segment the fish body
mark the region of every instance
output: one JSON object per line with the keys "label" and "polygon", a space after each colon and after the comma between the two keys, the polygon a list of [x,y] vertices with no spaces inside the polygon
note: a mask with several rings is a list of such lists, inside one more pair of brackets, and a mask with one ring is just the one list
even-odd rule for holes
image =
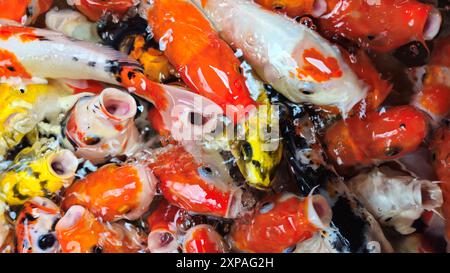
{"label": "fish body", "polygon": [[108,164],[89,174],[84,178],[75,182],[65,191],[62,203],[62,208],[67,209],[75,205],[80,205],[86,208],[97,217],[101,217],[105,221],[112,221],[122,219],[134,220],[140,217],[148,208],[154,197],[156,190],[156,178],[146,170],[145,166],[135,165],[125,165],[121,166],[113,164]]}
{"label": "fish body", "polygon": [[373,160],[385,160],[398,158],[410,152],[415,151],[425,138],[427,133],[428,123],[427,119],[423,112],[411,106],[399,106],[367,113],[364,119],[356,116],[343,120],[338,121],[328,128],[324,137],[324,141],[327,146],[327,153],[330,158],[339,165],[348,166],[358,164],[367,164],[373,162]]}
{"label": "fish body", "polygon": [[319,195],[309,196],[303,199],[293,194],[285,193],[269,197],[261,201],[256,207],[254,213],[237,220],[233,227],[229,236],[234,248],[240,251],[247,252],[263,252],[280,253],[302,241],[309,239],[317,232],[327,227],[332,219],[331,210],[324,198]]}
{"label": "fish body", "polygon": [[447,241],[447,251],[450,251],[450,224],[448,220],[450,217],[450,128],[448,124],[444,125],[439,128],[434,132],[432,140],[429,147],[433,155],[433,166],[436,174],[438,178],[441,182],[440,186],[442,191],[443,197],[444,202],[442,208],[443,215],[445,219],[445,234]]}
{"label": "fish body", "polygon": [[185,236],[183,244],[183,253],[224,253],[228,252],[228,247],[225,242],[223,238],[213,227],[209,225],[201,224],[193,227],[188,230]]}
{"label": "fish body", "polygon": [[442,119],[446,118],[450,113],[450,59],[447,57],[450,52],[450,37],[436,39],[436,41],[429,62],[425,66],[414,69],[415,77],[413,77],[413,81],[415,81],[415,89],[416,93],[412,102],[413,105],[429,114],[433,120],[434,126],[437,127]]}
{"label": "fish body", "polygon": [[150,232],[148,236],[148,248],[151,253],[178,253],[178,250],[181,246],[179,241],[179,237],[177,225],[181,214],[184,210],[175,206],[171,205],[164,199],[158,204],[156,208],[146,219]]}
{"label": "fish body", "polygon": [[[246,107],[256,106],[250,95],[243,76],[240,72],[240,63],[233,51],[222,39],[205,16],[191,1],[183,0],[159,0],[153,2],[148,10],[147,18],[157,41],[159,41],[160,48],[174,66],[186,84],[195,92],[213,101],[220,106],[227,115],[233,120],[241,118],[233,115],[242,113]],[[227,109],[231,106],[237,107],[237,113],[228,113]],[[189,13],[189,17],[184,16]]]}
{"label": "fish body", "polygon": [[111,0],[107,1],[99,0],[79,0],[75,1],[67,1],[73,5],[82,13],[92,21],[96,21],[100,19],[103,15],[109,12],[116,16],[123,17],[130,9],[136,5],[140,1],[130,0]]}
{"label": "fish body", "polygon": [[37,124],[44,119],[51,109],[47,109],[46,104],[51,103],[56,104],[58,99],[58,94],[51,86],[43,84],[41,85],[29,85],[21,87],[7,84],[0,84],[0,99],[2,102],[2,106],[0,109],[0,122],[2,126],[0,129],[0,157],[4,157],[8,151],[14,147],[29,133],[36,128]]}
{"label": "fish body", "polygon": [[131,253],[141,251],[144,249],[141,236],[135,228],[129,224],[119,223],[114,223],[102,222],[95,218],[88,210],[78,205],[70,207],[61,220],[56,225],[56,235],[61,247],[61,253]]}
{"label": "fish body", "polygon": [[234,48],[242,50],[245,59],[265,82],[269,83],[291,101],[322,105],[334,106],[340,109],[344,114],[348,113],[353,106],[366,96],[367,89],[345,62],[338,48],[332,45],[313,30],[286,17],[266,10],[251,1],[243,0],[234,1],[230,0],[210,0],[206,1],[196,0],[197,5],[207,14],[225,41],[231,44]]}
{"label": "fish body", "polygon": [[56,10],[58,9],[53,9],[46,13],[45,17],[45,21],[47,28],[56,31],[60,32],[68,36],[79,40],[96,42],[100,42],[100,38],[97,32],[97,28],[95,24],[87,20],[87,18],[78,12],[70,9]]}
{"label": "fish body", "polygon": [[327,0],[327,11],[319,19],[319,25],[326,37],[340,36],[353,41],[361,46],[370,48],[377,51],[388,52],[400,47],[412,41],[418,41],[423,43],[427,40],[431,40],[438,34],[442,19],[439,11],[431,5],[412,0],[382,0],[378,1],[362,0]]}
{"label": "fish body", "polygon": [[442,204],[442,193],[438,185],[426,180],[422,180],[409,176],[396,173],[393,170],[385,168],[383,169],[377,168],[368,173],[362,173],[352,179],[347,183],[349,188],[363,204],[377,219],[382,225],[389,226],[393,226],[400,234],[410,234],[414,232],[416,228],[411,227],[414,221],[420,218],[425,210],[429,211],[439,208]]}
{"label": "fish body", "polygon": [[286,13],[289,17],[294,17],[306,15],[311,15],[315,17],[318,17],[327,11],[327,1],[317,0],[256,0],[255,2],[268,9],[276,11],[282,13]]}
{"label": "fish body", "polygon": [[233,184],[233,181],[223,163],[220,155],[213,152],[199,150],[195,151],[189,151],[184,147],[179,145],[177,146],[170,146],[162,149],[148,165],[155,175],[160,181],[160,189],[163,195],[170,203],[193,213],[205,214],[210,215],[227,218],[236,218],[242,209],[241,200],[242,190]]}
{"label": "fish body", "polygon": [[15,21],[24,25],[28,25],[34,23],[39,16],[49,10],[53,4],[53,0],[16,0],[12,1],[6,0],[0,0],[0,19],[7,19]]}
{"label": "fish body", "polygon": [[25,203],[16,221],[16,225],[15,229],[17,241],[17,251],[20,253],[55,253],[59,252],[59,244],[57,240],[54,228],[56,223],[61,217],[61,213],[59,207],[50,200],[45,198],[35,197]]}

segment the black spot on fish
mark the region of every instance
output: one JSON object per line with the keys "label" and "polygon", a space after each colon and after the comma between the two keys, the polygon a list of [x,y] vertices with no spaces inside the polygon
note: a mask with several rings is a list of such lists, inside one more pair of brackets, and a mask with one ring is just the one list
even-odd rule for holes
{"label": "black spot on fish", "polygon": [[16,71],[14,67],[12,66],[8,66],[6,67],[9,71],[14,72]]}
{"label": "black spot on fish", "polygon": [[89,63],[88,61],[88,66],[93,67],[97,66],[96,65],[96,62],[92,61],[90,61]]}
{"label": "black spot on fish", "polygon": [[260,162],[256,161],[257,160],[252,160],[252,164],[257,168],[261,168],[261,166]]}
{"label": "black spot on fish", "polygon": [[72,60],[76,62],[80,60],[78,58],[74,56],[73,58],[72,56]]}
{"label": "black spot on fish", "polygon": [[25,201],[23,200],[27,200],[30,196],[21,194],[21,193],[18,188],[19,183],[16,183],[13,187],[13,192],[15,197],[19,199]]}
{"label": "black spot on fish", "polygon": [[314,93],[313,92],[305,90],[302,90],[302,93],[306,95],[310,95]]}
{"label": "black spot on fish", "polygon": [[24,88],[20,88],[19,90],[23,95],[25,93],[25,89]]}
{"label": "black spot on fish", "polygon": [[128,72],[127,76],[129,80],[133,79],[136,75],[135,74],[133,71],[129,71],[131,72]]}

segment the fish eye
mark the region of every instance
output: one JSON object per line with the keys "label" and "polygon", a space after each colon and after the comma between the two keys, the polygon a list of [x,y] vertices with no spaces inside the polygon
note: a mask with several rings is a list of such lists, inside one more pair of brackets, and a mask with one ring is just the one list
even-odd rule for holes
{"label": "fish eye", "polygon": [[169,245],[174,239],[173,235],[172,234],[168,232],[163,232],[165,233],[160,234],[160,244],[162,247],[165,246]]}
{"label": "fish eye", "polygon": [[91,146],[100,143],[101,139],[101,138],[97,136],[93,136],[92,135],[88,136],[85,136],[82,141],[87,145]]}
{"label": "fish eye", "polygon": [[260,209],[259,212],[263,214],[270,212],[274,207],[275,206],[274,203],[271,202],[267,202],[263,204]]}
{"label": "fish eye", "polygon": [[64,167],[61,162],[57,161],[51,163],[51,167],[54,172],[59,175],[64,175],[65,173],[66,172]]}
{"label": "fish eye", "polygon": [[246,161],[250,161],[252,159],[253,153],[252,148],[250,143],[246,141],[241,146],[241,150],[240,148],[241,155],[245,162]]}
{"label": "fish eye", "polygon": [[277,3],[273,5],[273,7],[274,9],[279,11],[284,9],[285,8],[283,4],[279,3]]}
{"label": "fish eye", "polygon": [[93,246],[91,250],[92,250],[92,253],[101,253],[103,252],[103,248],[101,246],[97,245]]}
{"label": "fish eye", "polygon": [[212,177],[214,174],[214,170],[209,166],[202,166],[198,168],[198,172],[199,172],[201,176],[206,177]]}
{"label": "fish eye", "polygon": [[41,235],[38,239],[38,245],[40,249],[44,250],[50,248],[54,246],[56,242],[56,238],[54,234],[48,233],[49,234]]}

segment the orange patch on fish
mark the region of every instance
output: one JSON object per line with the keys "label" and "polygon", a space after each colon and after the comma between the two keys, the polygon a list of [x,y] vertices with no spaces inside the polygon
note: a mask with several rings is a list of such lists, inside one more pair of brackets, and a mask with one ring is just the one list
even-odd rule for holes
{"label": "orange patch on fish", "polygon": [[10,26],[4,25],[6,26],[0,26],[0,39],[5,40],[7,40],[14,36],[21,40],[23,43],[30,42],[36,40],[40,38],[38,35],[36,35],[33,28],[31,28],[20,26]]}
{"label": "orange patch on fish", "polygon": [[324,57],[320,52],[313,48],[304,51],[303,58],[304,64],[302,68],[297,68],[297,77],[302,80],[308,77],[312,77],[315,81],[320,82],[328,81],[332,78],[337,78],[341,77],[343,73],[340,69],[338,62],[335,58],[331,57]]}
{"label": "orange patch on fish", "polygon": [[31,76],[22,65],[13,53],[9,51],[2,49],[0,49],[0,76],[3,77],[9,78],[10,77],[20,77],[29,79]]}

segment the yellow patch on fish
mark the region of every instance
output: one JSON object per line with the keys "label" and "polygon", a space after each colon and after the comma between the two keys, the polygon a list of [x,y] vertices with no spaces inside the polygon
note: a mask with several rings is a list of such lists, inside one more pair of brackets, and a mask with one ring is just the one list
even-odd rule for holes
{"label": "yellow patch on fish", "polygon": [[17,145],[23,138],[27,134],[35,127],[38,121],[35,106],[43,96],[49,95],[51,91],[48,85],[29,85],[23,88],[15,87],[5,84],[0,84],[0,158],[5,155],[7,151]]}

